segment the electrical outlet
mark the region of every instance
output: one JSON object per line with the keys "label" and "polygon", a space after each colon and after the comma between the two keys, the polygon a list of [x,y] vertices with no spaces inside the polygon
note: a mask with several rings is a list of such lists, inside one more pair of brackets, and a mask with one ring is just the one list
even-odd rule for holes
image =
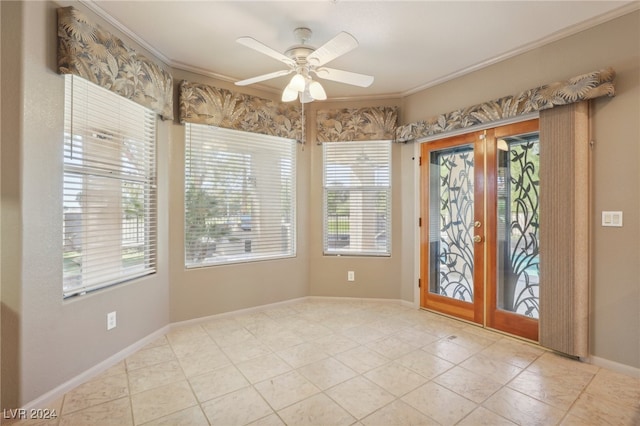
{"label": "electrical outlet", "polygon": [[117,324],[116,319],[116,311],[114,311],[107,314],[107,330],[110,330],[116,327]]}
{"label": "electrical outlet", "polygon": [[355,272],[353,271],[348,271],[348,278],[347,276],[348,281],[355,281]]}

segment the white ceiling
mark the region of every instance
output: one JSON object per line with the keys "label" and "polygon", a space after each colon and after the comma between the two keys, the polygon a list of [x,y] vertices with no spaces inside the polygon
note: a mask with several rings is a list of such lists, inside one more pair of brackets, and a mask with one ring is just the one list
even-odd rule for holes
{"label": "white ceiling", "polygon": [[[293,34],[295,28],[303,26],[312,29],[314,35],[308,44],[318,48],[341,31],[347,31],[359,40],[358,48],[331,62],[327,66],[353,72],[374,75],[375,81],[368,89],[323,81],[329,99],[380,97],[406,95],[588,28],[639,8],[640,1],[350,1],[346,0],[306,1],[141,1],[83,0],[85,4],[172,66],[231,81],[235,81],[287,68],[283,63],[238,44],[235,40],[242,36],[250,36],[280,52],[297,43]],[[260,88],[280,93],[290,77],[281,77],[258,84]]]}

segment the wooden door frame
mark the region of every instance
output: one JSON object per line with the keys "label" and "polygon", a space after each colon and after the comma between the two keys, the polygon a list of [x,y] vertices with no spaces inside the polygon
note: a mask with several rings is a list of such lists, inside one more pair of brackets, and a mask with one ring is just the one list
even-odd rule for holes
{"label": "wooden door frame", "polygon": [[[420,275],[422,284],[420,290],[420,306],[480,324],[484,324],[484,291],[483,287],[484,275],[484,239],[482,244],[477,244],[474,250],[474,303],[460,301],[451,298],[430,293],[429,273],[430,245],[429,209],[430,197],[429,189],[430,177],[430,165],[429,156],[430,152],[451,147],[466,145],[473,145],[474,159],[474,220],[483,222],[484,208],[484,184],[475,179],[477,167],[481,167],[479,172],[484,173],[484,144],[483,131],[479,131],[441,139],[421,146],[420,181],[420,200],[421,218],[424,222],[420,234]],[[478,269],[475,265],[481,265]]]}
{"label": "wooden door frame", "polygon": [[[486,327],[520,336],[533,341],[539,341],[539,329],[537,320],[498,309],[497,304],[497,231],[498,227],[497,204],[487,204],[487,255],[486,259],[487,265],[487,282],[493,285],[486,285],[487,299],[487,308]],[[497,147],[497,140],[505,137],[524,134],[539,131],[539,118],[493,128],[487,135],[487,163],[486,180],[491,183],[487,186],[487,200],[497,200],[496,174],[498,168]]]}
{"label": "wooden door frame", "polygon": [[[420,307],[431,309],[491,328],[538,342],[538,320],[498,309],[497,304],[497,203],[492,202],[497,199],[497,139],[504,137],[535,132],[539,130],[539,119],[530,120],[450,137],[423,144],[420,148],[420,214],[423,221],[420,231],[420,275],[422,284],[420,290]],[[474,303],[464,302],[429,292],[430,229],[429,212],[430,196],[429,192],[430,170],[429,154],[433,151],[464,144],[474,144],[474,221],[480,221],[481,225],[476,231],[476,235],[483,236],[482,244],[476,244],[474,251]]]}

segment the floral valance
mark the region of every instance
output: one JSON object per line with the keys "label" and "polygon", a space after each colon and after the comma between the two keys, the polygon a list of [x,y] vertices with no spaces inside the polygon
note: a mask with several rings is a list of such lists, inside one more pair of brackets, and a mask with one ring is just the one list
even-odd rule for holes
{"label": "floral valance", "polygon": [[559,106],[604,96],[614,96],[615,90],[613,82],[616,73],[611,67],[601,70],[578,76],[565,81],[549,84],[533,89],[525,91],[513,96],[508,96],[492,101],[436,116],[430,119],[409,124],[399,127],[396,132],[396,140],[401,142],[424,138],[438,134],[511,118]]}
{"label": "floral valance", "polygon": [[128,46],[120,39],[91,21],[80,11],[72,7],[58,8],[58,71],[62,74],[75,74],[142,105],[152,110],[167,119],[173,119],[173,80],[171,74],[156,63]]}
{"label": "floral valance", "polygon": [[211,125],[231,129],[301,140],[302,132],[301,111],[299,107],[232,91],[203,84],[183,81],[180,87],[180,121],[185,122]]}
{"label": "floral valance", "polygon": [[355,141],[370,140],[382,140],[395,139],[395,133],[398,121],[398,107],[366,107],[364,108],[349,108],[330,110],[321,110],[317,112],[317,142]]}

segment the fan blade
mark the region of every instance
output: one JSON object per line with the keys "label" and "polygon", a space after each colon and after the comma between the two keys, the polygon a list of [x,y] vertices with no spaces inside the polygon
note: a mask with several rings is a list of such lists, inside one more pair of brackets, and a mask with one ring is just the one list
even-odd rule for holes
{"label": "fan blade", "polygon": [[352,50],[358,46],[358,41],[350,34],[346,32],[342,32],[310,54],[307,58],[307,61],[314,66],[320,66],[331,61],[336,58]]}
{"label": "fan blade", "polygon": [[286,56],[279,52],[267,46],[251,37],[245,36],[246,37],[241,37],[236,40],[239,43],[243,45],[273,58],[277,60],[285,63],[291,66],[295,66],[295,62]]}
{"label": "fan blade", "polygon": [[375,81],[373,76],[355,73],[331,68],[322,67],[313,71],[320,78],[333,81],[357,86],[364,87],[369,87]]}
{"label": "fan blade", "polygon": [[235,82],[235,85],[242,86],[248,85],[267,80],[282,76],[287,75],[293,72],[291,68],[290,70],[282,70],[262,75],[247,79]]}

